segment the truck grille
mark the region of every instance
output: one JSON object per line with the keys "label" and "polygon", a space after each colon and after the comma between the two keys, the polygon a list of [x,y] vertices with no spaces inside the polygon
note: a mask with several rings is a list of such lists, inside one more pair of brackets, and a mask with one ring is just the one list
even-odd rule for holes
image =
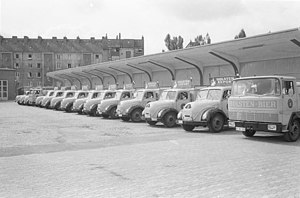
{"label": "truck grille", "polygon": [[245,112],[230,111],[229,114],[229,119],[234,120],[240,120],[251,121],[268,122],[278,122],[278,114],[265,113],[261,113]]}

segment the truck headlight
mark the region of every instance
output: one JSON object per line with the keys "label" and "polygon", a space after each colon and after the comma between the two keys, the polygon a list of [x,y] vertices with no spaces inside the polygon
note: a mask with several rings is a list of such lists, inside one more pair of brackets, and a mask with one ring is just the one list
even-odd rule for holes
{"label": "truck headlight", "polygon": [[163,112],[163,109],[159,111],[157,117],[160,118]]}
{"label": "truck headlight", "polygon": [[268,130],[272,131],[276,131],[277,130],[277,126],[273,124],[269,124],[268,126]]}
{"label": "truck headlight", "polygon": [[207,120],[209,110],[205,111],[202,115],[201,120]]}
{"label": "truck headlight", "polygon": [[183,107],[186,109],[191,109],[191,104],[187,104]]}
{"label": "truck headlight", "polygon": [[146,104],[145,108],[150,108],[150,103],[149,103],[147,104]]}

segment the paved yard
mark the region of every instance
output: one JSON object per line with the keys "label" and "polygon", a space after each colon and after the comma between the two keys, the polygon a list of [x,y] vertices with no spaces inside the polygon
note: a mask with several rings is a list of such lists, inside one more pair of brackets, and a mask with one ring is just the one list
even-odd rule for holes
{"label": "paved yard", "polygon": [[144,123],[128,123],[117,120],[107,120],[80,115],[25,106],[20,106],[12,102],[1,102],[0,110],[0,197],[126,197],[250,197],[300,197],[300,141],[293,143],[284,142],[282,137],[268,134],[260,134],[250,139],[243,137],[240,133],[229,130],[216,134],[210,133],[205,129],[200,129],[192,133],[186,133],[180,127],[171,129],[165,128],[161,126],[151,127]]}

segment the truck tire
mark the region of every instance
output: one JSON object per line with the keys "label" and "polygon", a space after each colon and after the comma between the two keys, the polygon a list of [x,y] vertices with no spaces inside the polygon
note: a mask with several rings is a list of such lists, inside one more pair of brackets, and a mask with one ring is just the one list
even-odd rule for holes
{"label": "truck tire", "polygon": [[163,119],[163,123],[166,127],[170,128],[176,126],[176,122],[177,116],[175,112],[170,112],[166,114]]}
{"label": "truck tire", "polygon": [[246,130],[242,132],[244,136],[249,137],[253,137],[256,132],[255,130]]}
{"label": "truck tire", "polygon": [[142,109],[140,108],[136,108],[138,109],[133,110],[131,114],[131,120],[134,122],[141,122],[142,120]]}
{"label": "truck tire", "polygon": [[214,114],[210,120],[209,119],[208,127],[211,132],[220,132],[223,128],[224,124],[224,120],[225,120],[223,115],[219,113],[215,113],[217,114]]}
{"label": "truck tire", "polygon": [[284,137],[285,141],[292,142],[294,142],[298,140],[300,136],[300,124],[298,120],[294,119],[290,125],[289,130],[289,132],[284,133]]}
{"label": "truck tire", "polygon": [[153,126],[156,125],[157,122],[155,121],[146,121],[149,125]]}
{"label": "truck tire", "polygon": [[182,124],[182,126],[184,130],[189,132],[194,131],[192,130],[196,127],[191,125]]}
{"label": "truck tire", "polygon": [[67,106],[65,111],[67,112],[71,112],[73,105],[73,103],[72,103]]}
{"label": "truck tire", "polygon": [[97,107],[93,107],[95,108],[92,108],[89,114],[90,116],[94,116],[95,118],[97,111]]}
{"label": "truck tire", "polygon": [[83,106],[79,108],[78,113],[79,114],[81,114],[82,116],[83,112]]}
{"label": "truck tire", "polygon": [[123,121],[127,122],[131,119],[128,117],[121,117],[121,118]]}
{"label": "truck tire", "polygon": [[117,107],[115,106],[114,108],[113,106],[109,112],[109,115],[111,119],[116,119],[118,117],[116,111]]}

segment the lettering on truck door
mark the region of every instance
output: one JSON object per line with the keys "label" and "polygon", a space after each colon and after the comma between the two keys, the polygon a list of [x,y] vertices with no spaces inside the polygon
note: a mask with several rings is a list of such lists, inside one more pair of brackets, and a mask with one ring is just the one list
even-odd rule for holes
{"label": "lettering on truck door", "polygon": [[283,80],[282,83],[282,89],[283,105],[282,103],[283,111],[283,123],[288,123],[289,120],[292,113],[293,112],[297,111],[297,105],[298,107],[297,100],[297,95],[295,91],[295,85],[294,81],[290,80]]}

